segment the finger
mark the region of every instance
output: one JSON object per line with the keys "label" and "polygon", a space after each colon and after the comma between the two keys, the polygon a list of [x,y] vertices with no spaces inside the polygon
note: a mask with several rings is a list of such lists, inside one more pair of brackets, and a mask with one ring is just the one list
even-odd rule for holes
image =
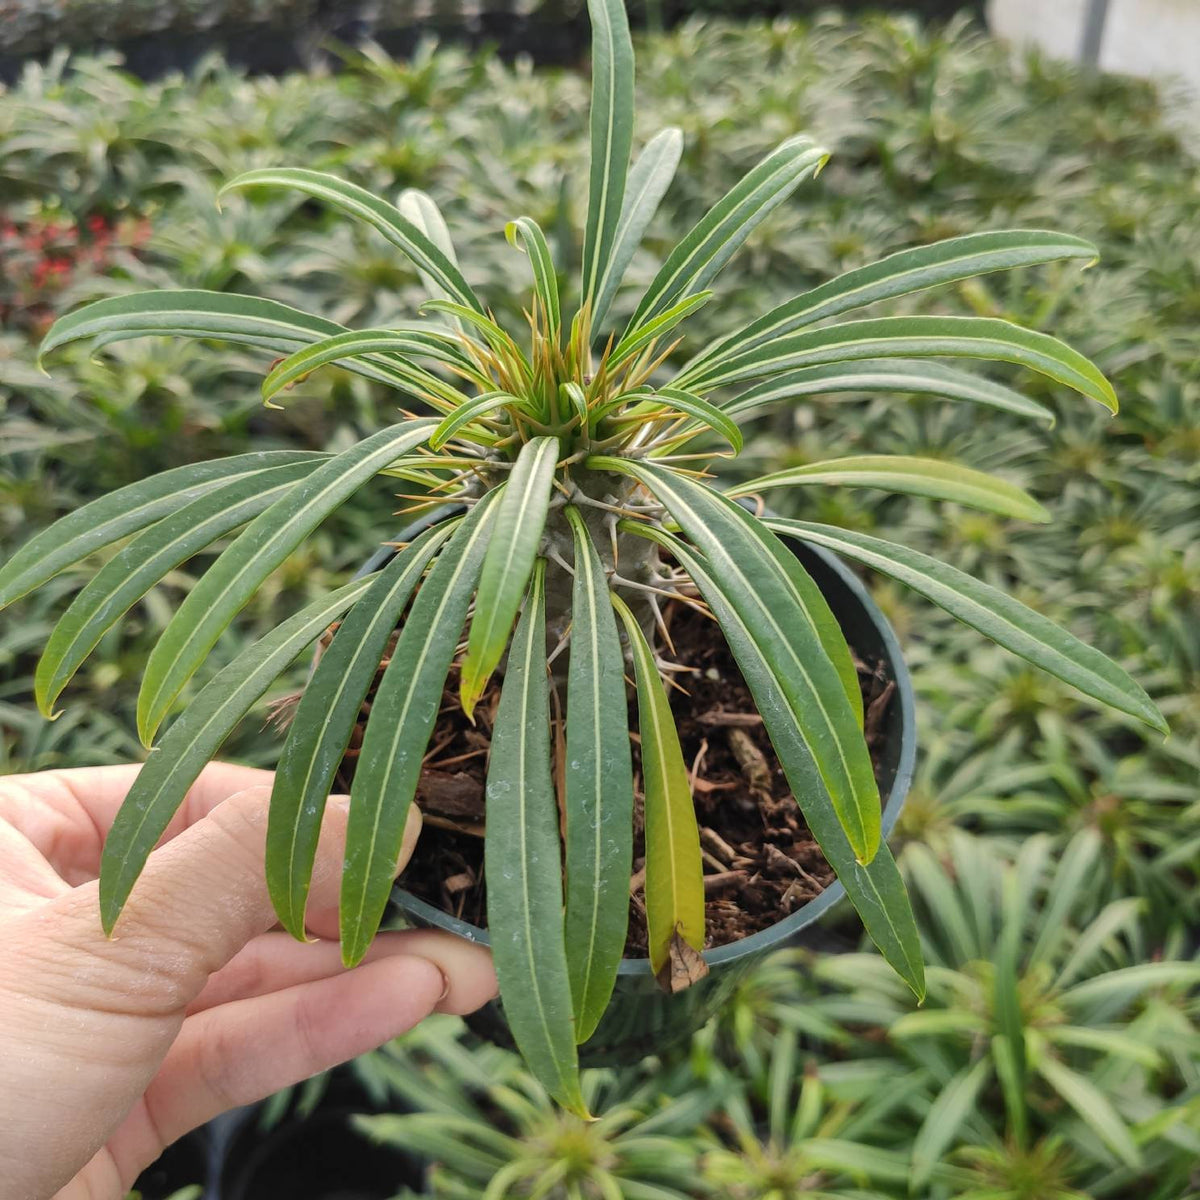
{"label": "finger", "polygon": [[385,957],[345,973],[263,996],[224,1005],[189,1018],[144,1098],[154,1126],[165,1145],[220,1113],[257,1100],[374,1048],[407,1031],[434,1010],[445,988],[441,971],[427,959],[397,955]]}
{"label": "finger", "polygon": [[[227,964],[250,940],[264,933],[277,923],[264,876],[265,842],[269,803],[268,788],[251,788],[219,804],[203,819],[152,854],[116,928],[120,936],[143,932],[157,940],[175,931],[198,950],[197,960],[206,977]],[[311,877],[309,910],[318,914],[337,910],[344,857],[349,798],[335,795],[326,806]],[[396,867],[397,874],[408,860],[419,836],[421,818],[416,806],[411,807]]]}
{"label": "finger", "polygon": [[[74,1003],[99,1005],[110,1011],[114,1005],[142,1015],[179,1013],[199,995],[209,976],[227,964],[245,945],[271,928],[276,921],[264,878],[264,852],[270,789],[258,786],[221,802],[205,817],[151,854],[109,941],[101,933],[96,884],[88,884],[16,920],[32,923],[28,933],[31,944],[49,946],[58,965],[43,973],[56,994],[67,986]],[[312,874],[311,902],[317,911],[336,906],[343,857],[348,810],[345,797],[337,797],[326,808]],[[404,854],[411,850],[420,823],[414,807],[411,827],[406,832]],[[89,971],[72,971],[82,956],[88,961]]]}
{"label": "finger", "polygon": [[[317,863],[324,867],[318,881],[318,870],[314,868],[305,917],[306,929],[317,937],[336,942],[340,933],[338,913],[347,821],[350,797],[340,795],[330,797],[326,811],[335,813],[335,820],[322,828],[322,838],[329,838],[337,854],[330,871],[327,863]],[[414,803],[409,809],[397,859],[395,874],[399,874],[410,861],[420,835],[423,821],[420,809]]]}
{"label": "finger", "polygon": [[436,1011],[462,1016],[471,1013],[498,995],[499,988],[493,965],[490,949],[445,932],[434,930],[409,930],[399,933],[403,937],[406,954],[431,960],[438,966],[444,978],[447,990]]}
{"label": "finger", "polygon": [[[142,767],[138,764],[50,771],[9,777],[0,781],[0,819],[20,831],[67,882],[74,886],[97,877],[103,842],[119,808]],[[273,777],[271,772],[223,763],[211,763],[202,771],[163,836],[164,843],[197,822],[223,800],[250,787],[271,784]]]}
{"label": "finger", "polygon": [[[275,921],[262,875],[269,789],[258,788],[235,795],[153,854],[113,939],[106,939],[100,925],[97,884],[90,882],[5,922],[5,939],[10,952],[0,958],[0,998],[4,999],[4,1031],[12,1045],[40,1047],[39,1054],[4,1057],[4,1082],[11,1094],[34,1099],[22,1134],[20,1109],[16,1115],[16,1138],[49,1137],[42,1160],[78,1170],[80,1151],[102,1147],[152,1082],[185,1021],[185,1007],[199,994],[208,978],[254,937],[266,932]],[[313,894],[318,905],[334,903],[344,847],[347,808],[333,803],[327,812],[317,850]],[[72,1085],[63,1092],[45,1066],[50,1061],[72,1067]],[[431,961],[414,969],[439,981],[427,1011],[442,993],[441,973]],[[58,1132],[51,1137],[43,1128],[52,1104]],[[334,1005],[329,1021],[338,1026],[344,1017]],[[319,982],[334,989],[344,975]]]}
{"label": "finger", "polygon": [[[262,995],[345,973],[337,943],[325,940],[303,945],[284,933],[270,932],[251,941],[226,967],[214,974],[188,1010],[189,1016],[225,1004]],[[380,934],[369,951],[363,963],[399,956],[422,957],[438,966],[447,983],[447,992],[437,1010],[461,1015],[475,1010],[496,994],[496,980],[488,950],[443,932],[410,930]]]}
{"label": "finger", "polygon": [[69,887],[50,866],[25,835],[0,819],[0,919],[35,907],[66,892]]}

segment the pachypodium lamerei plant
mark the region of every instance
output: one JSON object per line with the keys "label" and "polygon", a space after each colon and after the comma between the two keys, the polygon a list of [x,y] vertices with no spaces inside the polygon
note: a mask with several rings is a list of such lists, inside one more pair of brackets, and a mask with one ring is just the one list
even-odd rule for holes
{"label": "pachypodium lamerei plant", "polygon": [[[844,1035],[867,1027],[861,1048],[875,1055],[880,1031],[912,1068],[926,1093],[905,1144],[910,1188],[924,1197],[1181,1196],[1200,1149],[1195,1063],[1200,1044],[1195,1001],[1200,965],[1182,955],[1183,937],[1150,943],[1138,898],[1108,899],[1102,835],[1086,828],[1073,836],[1057,858],[1049,835],[1030,835],[1010,863],[998,857],[991,842],[956,830],[946,841],[944,861],[919,842],[906,847],[900,862],[915,898],[926,958],[931,967],[928,1003],[915,1011],[904,988],[874,955],[842,955],[815,963],[815,1013]],[[937,1174],[957,1163],[969,1165],[968,1177],[945,1189],[937,1186]]]}
{"label": "pachypodium lamerei plant", "polygon": [[[759,1064],[741,1079],[720,1068],[717,1077],[726,1076],[723,1111],[707,1130],[711,1146],[702,1159],[702,1176],[716,1195],[737,1200],[885,1200],[891,1195],[907,1194],[908,1162],[902,1146],[912,1127],[911,1110],[920,1104],[920,1079],[899,1060],[880,1057],[822,1064],[800,1058],[797,1032],[784,1029],[770,1038]],[[953,1173],[942,1168],[939,1181]]]}
{"label": "pachypodium lamerei plant", "polygon": [[[174,566],[245,525],[184,600],[150,655],[138,702],[139,734],[148,746],[218,638],[261,584],[331,512],[377,475],[416,482],[456,514],[430,528],[375,575],[350,583],[283,622],[215,676],[172,723],[141,773],[106,842],[100,887],[103,922],[111,930],[150,851],[203,765],[285,666],[340,618],[294,717],[274,788],[265,873],[283,924],[299,937],[323,805],[365,697],[399,623],[399,635],[374,698],[353,782],[340,915],[345,962],[361,960],[384,914],[408,810],[465,624],[471,622],[461,665],[461,706],[469,715],[507,654],[488,767],[486,850],[489,926],[508,1022],[531,1066],[561,1103],[581,1109],[576,1047],[593,1033],[611,995],[627,932],[634,796],[624,674],[631,659],[638,700],[647,856],[645,885],[651,965],[660,973],[705,943],[702,868],[688,778],[656,655],[658,600],[688,587],[712,610],[746,679],[806,821],[884,955],[918,994],[924,989],[919,941],[898,870],[881,836],[880,798],[862,728],[862,704],[850,651],[823,596],[778,535],[823,546],[900,580],[997,641],[1101,701],[1163,729],[1162,717],[1141,688],[1105,656],[997,590],[910,549],[835,527],[753,516],[735,498],[784,486],[864,486],[972,505],[1007,517],[1046,521],[1046,510],[1015,485],[945,461],[868,455],[810,463],[718,492],[707,468],[742,447],[739,422],[772,405],[832,391],[927,394],[1052,422],[1051,412],[1009,387],[930,360],[965,358],[1017,363],[1115,410],[1114,390],[1092,362],[1052,337],[991,318],[887,317],[829,322],[866,305],[995,270],[1096,257],[1093,246],[1069,235],[1032,231],[980,233],[906,251],[830,280],[704,347],[676,369],[679,326],[714,297],[709,285],[756,227],[824,164],[828,154],[804,135],[784,141],[727,193],[675,248],[623,324],[609,319],[627,267],[672,178],[682,147],[678,129],[659,132],[632,162],[635,64],[622,0],[588,0],[594,35],[590,186],[580,286],[570,291],[536,222],[519,216],[505,232],[529,256],[534,284],[525,341],[498,325],[468,282],[434,202],[412,190],[394,205],[346,181],[306,169],[255,169],[226,188],[288,187],[367,222],[411,260],[426,282],[436,323],[358,332],[263,298],[197,291],[160,291],[100,300],[60,319],[46,336],[41,354],[84,337],[101,346],[149,334],[218,339],[283,355],[263,382],[265,400],[329,362],[392,387],[422,411],[336,454],[269,451],[181,467],[99,498],[33,539],[0,570],[0,605],[17,599],[72,564],[130,537],[74,599],[49,640],[36,673],[36,698],[46,714],[105,630]],[[560,685],[567,715],[563,747],[552,746],[547,663],[570,645]],[[565,838],[550,764],[561,757]]]}
{"label": "pachypodium lamerei plant", "polygon": [[593,1121],[562,1111],[513,1054],[498,1047],[464,1044],[461,1022],[438,1019],[368,1058],[379,1084],[395,1098],[399,1112],[357,1117],[353,1124],[368,1136],[431,1162],[427,1194],[442,1200],[500,1200],[505,1197],[539,1196],[549,1200],[687,1200],[711,1194],[698,1181],[701,1128],[723,1093],[715,1086],[698,1088],[685,1062],[668,1065],[656,1060],[645,1070],[585,1070],[579,1083]]}

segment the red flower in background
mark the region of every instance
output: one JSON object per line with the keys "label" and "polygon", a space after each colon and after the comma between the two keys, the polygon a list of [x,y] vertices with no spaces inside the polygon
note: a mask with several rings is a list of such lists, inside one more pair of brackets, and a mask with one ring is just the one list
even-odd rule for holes
{"label": "red flower in background", "polygon": [[0,322],[7,326],[25,328],[38,336],[53,318],[58,306],[57,296],[80,278],[109,272],[117,249],[137,251],[148,239],[151,227],[145,218],[123,221],[119,225],[103,214],[94,213],[81,222],[0,216]]}

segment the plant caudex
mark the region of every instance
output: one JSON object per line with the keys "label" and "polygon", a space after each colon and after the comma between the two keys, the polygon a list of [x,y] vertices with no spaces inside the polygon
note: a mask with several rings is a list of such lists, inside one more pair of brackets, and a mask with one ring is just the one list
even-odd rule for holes
{"label": "plant caudex", "polygon": [[[37,668],[36,699],[46,714],[105,631],[167,572],[215,541],[244,526],[184,600],[150,655],[138,700],[138,730],[148,746],[214,644],[260,585],[334,509],[377,475],[406,480],[465,513],[427,531],[375,576],[346,585],[271,631],[202,687],[160,740],[114,824],[103,855],[100,907],[111,931],[148,855],[200,770],[281,670],[338,618],[342,622],[300,702],[275,783],[265,871],[282,923],[299,937],[324,800],[390,636],[408,611],[373,703],[352,788],[340,929],[347,964],[361,960],[381,920],[440,695],[468,620],[460,699],[469,715],[508,652],[487,780],[488,921],[508,1019],[529,1064],[561,1103],[581,1109],[575,1048],[592,1034],[610,998],[626,935],[634,792],[623,676],[634,664],[647,810],[646,900],[654,971],[704,945],[704,897],[694,812],[655,644],[659,600],[694,588],[718,621],[755,699],[805,818],[885,957],[919,995],[924,989],[919,941],[900,876],[880,833],[880,808],[851,655],[826,601],[778,535],[819,545],[900,580],[994,640],[1097,699],[1162,730],[1160,712],[1121,667],[995,588],[903,546],[828,525],[754,517],[732,497],[783,487],[861,486],[947,500],[1018,519],[1047,520],[1041,505],[1012,484],[943,460],[865,455],[810,463],[718,492],[707,468],[741,449],[739,422],[770,406],[825,391],[925,393],[1053,421],[1049,411],[1008,387],[934,360],[970,358],[1019,364],[1115,411],[1114,390],[1092,362],[1052,337],[999,320],[926,316],[836,319],[865,306],[994,270],[1097,257],[1093,246],[1069,235],[1032,231],[978,233],[898,253],[814,288],[701,349],[676,369],[682,322],[712,300],[711,283],[752,231],[825,163],[827,153],[803,135],[784,141],[731,189],[673,250],[623,325],[609,321],[621,280],[680,160],[680,131],[660,132],[629,165],[634,117],[634,59],[622,0],[588,0],[594,35],[590,186],[581,283],[568,321],[559,263],[535,221],[518,216],[506,234],[529,257],[534,286],[523,339],[500,327],[468,283],[436,205],[421,192],[405,192],[397,206],[341,179],[304,169],[255,169],[225,188],[289,187],[368,223],[405,255],[426,280],[434,320],[408,328],[355,331],[273,301],[222,293],[165,290],[100,300],[58,320],[40,353],[86,337],[100,346],[149,334],[218,339],[282,356],[264,379],[265,400],[329,362],[392,387],[433,415],[406,419],[337,454],[261,452],[177,468],[100,498],[35,537],[0,570],[0,604],[8,604],[85,557],[128,538],[61,616]],[[568,642],[563,766],[564,840],[554,779],[547,660]]]}

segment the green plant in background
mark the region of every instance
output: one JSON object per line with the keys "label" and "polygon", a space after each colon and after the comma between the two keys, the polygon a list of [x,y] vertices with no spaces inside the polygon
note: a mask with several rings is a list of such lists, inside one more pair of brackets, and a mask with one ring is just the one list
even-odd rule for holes
{"label": "green plant in background", "polygon": [[[873,1188],[906,1184],[909,1172],[903,1141],[921,1085],[920,1077],[900,1059],[880,1058],[820,1065],[814,1060],[800,1061],[795,1032],[785,1031],[764,1042],[763,1064],[747,1073],[743,1086],[732,1089],[711,1129],[712,1139],[721,1145],[705,1153],[702,1174],[718,1195],[735,1200],[849,1200],[876,1200],[886,1194]],[[956,1172],[944,1169],[938,1176],[954,1178]]]}
{"label": "green plant in background", "polygon": [[[955,821],[968,822],[998,838],[1013,838],[1014,850],[1027,835],[1043,831],[1065,842],[1081,828],[1095,830],[1099,836],[1103,893],[1110,898],[1133,897],[1142,900],[1146,920],[1164,937],[1173,929],[1194,927],[1198,918],[1197,872],[1200,868],[1200,833],[1196,828],[1195,765],[1183,746],[1169,742],[1141,753],[1118,757],[1087,730],[1046,723],[1037,742],[1038,762],[1013,765],[1014,738],[1005,738],[981,773],[966,767],[942,793]],[[956,796],[951,788],[969,784],[967,792]]]}
{"label": "green plant in background", "polygon": [[897,830],[904,839],[923,842],[940,855],[955,843],[955,832],[966,825],[985,835],[1006,858],[1015,857],[1022,843],[1036,832],[1051,835],[1059,851],[1080,829],[1093,829],[1100,837],[1100,892],[1108,899],[1135,898],[1142,902],[1145,925],[1158,942],[1178,930],[1196,927],[1200,900],[1200,835],[1196,756],[1180,738],[1130,753],[1115,754],[1090,728],[1060,719],[1041,719],[1035,738],[1029,739],[1014,727],[989,745],[965,735],[959,724],[930,740]]}
{"label": "green plant in background", "polygon": [[[0,569],[0,602],[9,604],[88,555],[132,536],[77,596],[46,643],[34,683],[45,714],[106,631],[167,572],[245,524],[170,620],[149,657],[138,702],[138,732],[148,746],[212,647],[256,591],[322,521],[376,475],[400,477],[469,512],[430,529],[379,573],[324,595],[253,644],[203,688],[161,739],[108,837],[101,879],[102,916],[111,930],[147,856],[196,775],[280,672],[336,619],[345,617],[300,702],[276,777],[266,877],[284,925],[299,937],[323,802],[391,633],[416,595],[374,702],[354,780],[341,910],[344,960],[359,962],[382,918],[408,809],[463,625],[470,624],[461,670],[461,706],[469,717],[507,652],[488,775],[488,922],[509,1023],[530,1064],[559,1102],[582,1111],[574,1046],[590,1037],[608,1002],[626,936],[634,787],[625,717],[625,653],[635,664],[645,795],[650,962],[661,973],[704,946],[703,873],[689,788],[654,645],[658,598],[694,585],[717,618],[751,689],[805,818],[885,957],[919,996],[924,991],[917,933],[895,863],[880,839],[880,801],[862,731],[861,699],[849,650],[823,597],[776,534],[824,546],[897,579],[995,641],[1097,699],[1163,731],[1159,710],[1121,667],[1005,593],[906,546],[816,522],[754,517],[733,498],[783,488],[859,487],[949,501],[1012,518],[1044,522],[1047,512],[1014,484],[937,458],[859,454],[784,468],[720,494],[706,480],[707,466],[742,449],[739,422],[772,406],[831,391],[922,393],[1046,421],[1049,410],[1009,387],[926,359],[967,358],[1016,363],[1116,411],[1114,390],[1093,363],[1057,340],[994,317],[881,317],[826,323],[865,306],[1016,266],[1095,259],[1095,247],[1070,235],[1025,231],[970,234],[890,256],[801,293],[668,370],[681,323],[713,300],[708,286],[761,222],[829,156],[806,136],[789,137],[747,174],[679,241],[623,325],[607,320],[624,275],[675,171],[682,139],[670,128],[651,140],[631,166],[634,58],[620,0],[595,0],[590,198],[578,294],[568,291],[539,223],[521,216],[507,226],[508,239],[526,252],[535,280],[525,345],[493,318],[461,271],[440,212],[423,192],[406,191],[398,206],[330,174],[272,167],[243,173],[224,189],[286,187],[364,220],[417,265],[440,323],[357,331],[277,302],[218,292],[163,290],[101,300],[57,321],[41,352],[86,338],[104,347],[154,333],[220,339],[282,355],[262,385],[266,401],[330,362],[395,389],[436,415],[393,424],[337,453],[268,450],[181,467],[102,497],[35,538]],[[567,697],[564,847],[552,777],[547,655],[569,638],[569,668],[552,679]]]}
{"label": "green plant in background", "polygon": [[[914,1011],[875,958],[851,955],[821,960],[814,968],[819,982],[838,991],[812,1002],[823,1019],[868,1035],[864,1045],[877,1046],[873,1031],[884,1032],[929,1090],[909,1139],[911,1186],[939,1195],[1002,1195],[1027,1200],[1059,1195],[1122,1196],[1136,1192],[1166,1199],[1181,1194],[1198,1151],[1195,1120],[1200,1110],[1200,1029],[1196,1024],[1200,963],[1151,955],[1135,898],[1106,901],[1099,836],[1090,830],[1076,835],[1056,863],[1047,836],[1028,838],[1012,863],[997,860],[985,841],[957,834],[944,865],[919,843],[906,848],[901,861],[916,902],[930,984],[926,1005]],[[939,1164],[967,1165],[972,1173],[968,1191],[938,1191],[935,1175]]]}
{"label": "green plant in background", "polygon": [[595,1121],[561,1111],[538,1081],[523,1070],[517,1056],[493,1046],[467,1046],[460,1021],[434,1022],[371,1058],[373,1076],[410,1112],[357,1118],[356,1125],[369,1136],[393,1144],[433,1163],[430,1194],[443,1200],[521,1196],[568,1200],[677,1200],[708,1193],[697,1189],[699,1129],[720,1095],[693,1087],[686,1069],[614,1072],[593,1070],[582,1073],[580,1088]]}

